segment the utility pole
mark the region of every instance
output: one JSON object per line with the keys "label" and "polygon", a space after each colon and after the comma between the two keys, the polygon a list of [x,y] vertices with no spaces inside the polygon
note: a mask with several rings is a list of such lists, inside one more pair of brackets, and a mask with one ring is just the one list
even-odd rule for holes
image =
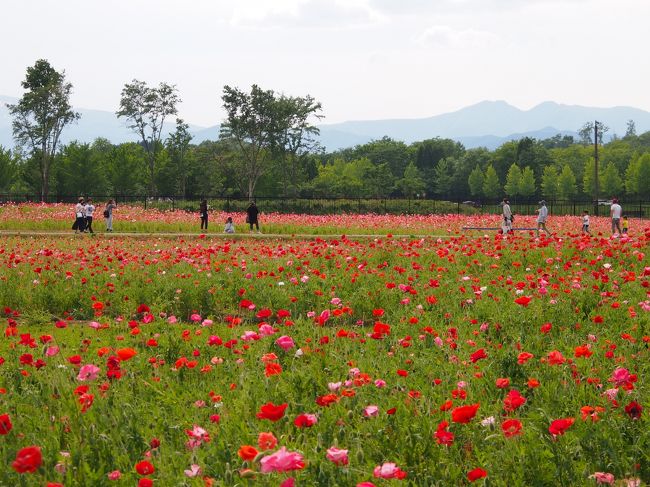
{"label": "utility pole", "polygon": [[598,167],[599,163],[598,146],[598,123],[597,119],[594,124],[594,161],[595,159],[594,170],[594,213],[597,217],[599,213],[599,184]]}

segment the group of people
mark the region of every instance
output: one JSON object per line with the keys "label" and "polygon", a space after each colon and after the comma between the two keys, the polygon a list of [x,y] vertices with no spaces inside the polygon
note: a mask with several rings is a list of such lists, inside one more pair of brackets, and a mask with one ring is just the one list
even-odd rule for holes
{"label": "group of people", "polygon": [[[614,197],[610,209],[610,213],[612,225],[612,234],[627,234],[629,228],[629,224],[627,216],[622,214],[622,208],[618,200]],[[536,211],[537,215],[537,225],[536,232],[538,238],[542,229],[549,237],[551,234],[545,225],[549,215],[545,200],[538,201],[540,206]],[[513,232],[513,226],[514,217],[507,197],[502,200],[502,211],[503,219],[502,230],[504,234]],[[582,220],[582,233],[591,235],[589,230],[590,222],[589,211],[584,210]]]}
{"label": "group of people", "polygon": [[[253,230],[254,226],[258,234],[261,233],[259,229],[259,220],[258,222],[259,211],[254,201],[251,201],[246,212],[246,222],[249,226],[251,233]],[[208,230],[208,207],[207,200],[203,199],[200,204],[199,209],[201,230]],[[228,217],[224,227],[224,233],[232,234],[235,233],[235,226],[232,217]]]}
{"label": "group of people", "polygon": [[[80,197],[77,204],[75,206],[75,220],[71,228],[77,233],[94,233],[92,226],[94,214],[96,208],[93,204],[91,198],[85,198]],[[116,202],[112,199],[107,202],[107,203],[103,212],[103,216],[105,220],[107,233],[113,231],[112,222],[113,224],[113,211],[116,207]]]}

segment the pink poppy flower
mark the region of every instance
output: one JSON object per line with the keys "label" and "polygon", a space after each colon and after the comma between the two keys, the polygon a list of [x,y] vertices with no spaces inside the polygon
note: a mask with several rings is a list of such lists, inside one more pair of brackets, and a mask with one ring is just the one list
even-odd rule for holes
{"label": "pink poppy flower", "polygon": [[615,481],[615,478],[613,474],[609,473],[599,472],[595,472],[594,474],[590,475],[590,478],[594,478],[596,480],[597,484],[606,484],[613,485]]}
{"label": "pink poppy flower", "polygon": [[83,381],[89,380],[90,381],[95,380],[100,370],[99,367],[92,364],[88,364],[81,367],[79,373],[77,377],[78,380]]}
{"label": "pink poppy flower", "polygon": [[332,447],[327,450],[326,458],[332,462],[337,465],[347,465],[349,462],[348,454],[348,450],[343,449],[339,449],[335,447]]}
{"label": "pink poppy flower", "polygon": [[184,470],[184,474],[188,477],[191,478],[196,477],[202,474],[202,470],[200,466],[196,464],[192,464],[189,469]]}
{"label": "pink poppy flower", "polygon": [[279,347],[286,351],[287,351],[295,346],[294,340],[291,337],[284,335],[280,337],[274,342],[279,346]]}
{"label": "pink poppy flower", "polygon": [[392,479],[402,479],[406,477],[406,473],[403,471],[394,463],[387,462],[380,466],[375,467],[373,472],[373,476],[377,478]]}
{"label": "pink poppy flower", "polygon": [[121,473],[119,470],[115,470],[113,471],[108,473],[107,476],[109,480],[118,480],[120,479],[122,474]]}
{"label": "pink poppy flower", "polygon": [[369,417],[374,417],[378,416],[379,408],[375,405],[370,405],[365,408],[364,409],[364,416]]}
{"label": "pink poppy flower", "polygon": [[300,453],[287,451],[285,447],[281,447],[279,450],[270,455],[262,457],[260,461],[260,470],[262,473],[283,472],[303,469],[305,465],[302,455]]}
{"label": "pink poppy flower", "polygon": [[58,346],[50,346],[52,347],[48,347],[45,354],[49,357],[54,356],[58,354],[60,350]]}

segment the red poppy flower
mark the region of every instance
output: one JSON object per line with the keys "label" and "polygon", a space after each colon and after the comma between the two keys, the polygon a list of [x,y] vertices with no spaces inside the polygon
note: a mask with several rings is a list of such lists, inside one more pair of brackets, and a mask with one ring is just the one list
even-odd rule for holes
{"label": "red poppy flower", "polygon": [[300,428],[310,427],[317,423],[317,417],[312,414],[302,414],[298,416],[294,421],[294,425]]}
{"label": "red poppy flower", "polygon": [[469,423],[473,419],[477,412],[481,404],[477,404],[462,406],[456,408],[452,410],[452,421],[456,423]]}
{"label": "red poppy flower", "polygon": [[470,359],[472,363],[476,363],[479,360],[487,358],[487,355],[484,349],[481,348],[472,354],[471,353]]}
{"label": "red poppy flower", "polygon": [[521,296],[516,299],[515,298],[515,303],[524,307],[527,307],[529,304],[531,300],[532,299],[528,296]]}
{"label": "red poppy flower", "polygon": [[150,311],[150,307],[145,304],[140,304],[138,307],[136,312],[139,313],[149,313]]}
{"label": "red poppy flower", "polygon": [[4,414],[0,415],[0,435],[5,435],[9,433],[13,427],[12,423],[8,414]]}
{"label": "red poppy flower", "polygon": [[266,364],[265,369],[265,375],[266,377],[270,377],[270,376],[282,373],[282,369],[281,365],[276,363],[271,362]]}
{"label": "red poppy flower", "polygon": [[640,419],[641,417],[643,408],[642,407],[638,402],[634,401],[631,402],[625,406],[625,411],[631,419]]}
{"label": "red poppy flower", "polygon": [[449,424],[446,420],[438,424],[436,433],[434,435],[436,438],[437,443],[442,445],[449,446],[453,444],[455,434],[447,430]]}
{"label": "red poppy flower", "polygon": [[138,474],[143,475],[150,475],[154,473],[155,469],[153,465],[149,462],[145,460],[140,462],[135,465],[135,468]]}
{"label": "red poppy flower", "polygon": [[285,403],[280,405],[275,405],[270,402],[261,407],[259,412],[256,416],[260,419],[266,419],[274,422],[278,421],[283,418],[285,410],[289,404]]}
{"label": "red poppy flower", "polygon": [[575,420],[574,418],[565,418],[561,419],[553,420],[549,428],[549,433],[554,436],[563,435],[573,424]]}
{"label": "red poppy flower", "polygon": [[476,468],[467,473],[467,479],[471,482],[473,482],[482,478],[486,478],[487,476],[487,471],[484,470],[480,468]]}
{"label": "red poppy flower", "polygon": [[253,460],[258,454],[258,452],[253,446],[247,445],[242,445],[238,451],[238,455],[242,460],[247,461]]}
{"label": "red poppy flower", "polygon": [[338,402],[339,401],[339,397],[335,394],[328,394],[326,395],[320,396],[316,399],[316,403],[320,406],[327,407],[334,403]]}
{"label": "red poppy flower", "polygon": [[138,353],[132,348],[123,348],[116,351],[117,356],[118,356],[121,361],[127,361],[134,357]]}
{"label": "red poppy flower", "polygon": [[22,449],[17,452],[15,461],[12,464],[13,469],[20,474],[25,473],[33,473],[42,465],[42,454],[40,448],[37,446],[30,446]]}
{"label": "red poppy flower", "polygon": [[519,391],[515,389],[511,389],[508,393],[504,400],[504,411],[509,412],[514,411],[523,405],[527,401],[525,397],[521,395]]}
{"label": "red poppy flower", "polygon": [[520,421],[515,419],[507,419],[502,423],[501,427],[503,432],[506,437],[510,437],[522,434],[522,425]]}

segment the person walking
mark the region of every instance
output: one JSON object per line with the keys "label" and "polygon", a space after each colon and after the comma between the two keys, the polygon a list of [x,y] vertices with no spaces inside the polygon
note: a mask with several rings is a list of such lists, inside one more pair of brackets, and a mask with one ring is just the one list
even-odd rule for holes
{"label": "person walking", "polygon": [[629,226],[628,216],[624,215],[622,217],[622,233],[624,234],[628,234]]}
{"label": "person walking", "polygon": [[113,209],[116,208],[116,204],[114,200],[110,199],[106,205],[104,210],[103,215],[105,219],[106,227],[106,232],[113,232],[112,221],[113,223]]}
{"label": "person walking", "polygon": [[75,206],[75,221],[72,228],[77,233],[83,232],[85,228],[85,215],[84,200],[81,196]]}
{"label": "person walking", "polygon": [[85,221],[86,229],[89,233],[94,234],[94,232],[92,228],[93,216],[96,207],[92,203],[92,199],[87,197],[86,202],[84,209],[85,215]]}
{"label": "person walking", "polygon": [[235,228],[233,222],[232,217],[228,217],[224,227],[224,233],[234,234],[235,232]]}
{"label": "person walking", "polygon": [[201,229],[208,229],[208,207],[207,200],[203,199],[200,204],[200,209]]}
{"label": "person walking", "polygon": [[540,230],[544,230],[549,237],[551,234],[546,227],[546,223],[548,216],[548,211],[545,200],[538,201],[541,207],[535,211],[538,213],[537,220],[537,236],[539,238]]}
{"label": "person walking", "polygon": [[502,229],[503,233],[512,233],[513,231],[512,225],[513,221],[513,217],[511,209],[509,204],[509,200],[505,197],[502,202],[502,207],[503,222]]}
{"label": "person walking", "polygon": [[618,199],[613,199],[612,204],[610,208],[610,213],[612,221],[612,234],[616,234],[616,230],[618,230],[618,234],[622,233],[620,225],[620,221],[622,213],[622,208],[619,203]]}
{"label": "person walking", "polygon": [[253,230],[253,225],[255,225],[257,232],[260,233],[259,228],[258,217],[259,211],[254,201],[251,201],[247,209],[247,215],[246,222],[249,223],[250,229],[249,231],[252,232]]}
{"label": "person walking", "polygon": [[589,230],[590,223],[590,219],[588,210],[584,210],[583,214],[582,223],[582,233],[585,234],[591,235],[590,231]]}

